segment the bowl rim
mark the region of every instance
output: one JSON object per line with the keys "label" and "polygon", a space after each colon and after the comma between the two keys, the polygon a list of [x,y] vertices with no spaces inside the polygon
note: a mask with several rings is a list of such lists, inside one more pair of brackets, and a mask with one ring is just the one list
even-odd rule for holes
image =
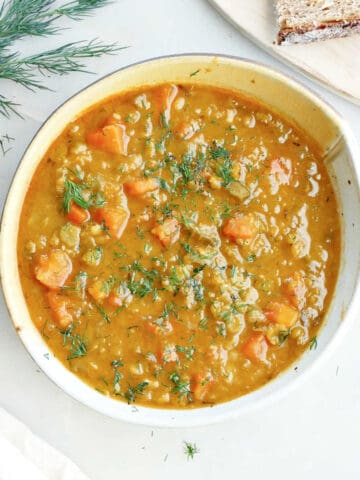
{"label": "bowl rim", "polygon": [[[9,227],[4,226],[12,196],[11,194],[13,187],[21,173],[20,169],[28,151],[50,119],[62,108],[83,92],[106,79],[122,71],[146,64],[175,59],[192,59],[201,57],[209,61],[216,59],[228,60],[249,66],[254,66],[279,81],[288,85],[325,111],[339,128],[349,153],[350,163],[354,173],[358,196],[360,192],[360,169],[355,160],[360,154],[356,139],[347,121],[320,95],[302,82],[283,72],[264,63],[233,55],[199,52],[157,56],[129,64],[110,72],[88,84],[66,99],[50,113],[33,135],[22,155],[10,182],[0,220],[0,278],[6,306],[13,325],[27,352],[50,380],[69,396],[94,410],[116,419],[137,424],[162,427],[188,427],[212,424],[231,419],[273,403],[292,391],[303,383],[332,353],[337,348],[355,320],[357,313],[360,309],[360,269],[356,275],[356,285],[341,323],[332,337],[317,356],[297,375],[269,395],[257,395],[257,392],[263,391],[266,385],[253,392],[233,400],[219,404],[212,408],[198,408],[186,410],[174,409],[164,409],[149,407],[134,407],[147,413],[149,418],[131,414],[120,408],[118,412],[110,412],[105,402],[95,400],[100,398],[108,400],[108,398],[97,393],[95,399],[89,392],[96,392],[73,373],[64,367],[75,380],[75,384],[85,386],[84,395],[80,395],[77,391],[63,384],[54,374],[48,363],[41,360],[32,347],[31,342],[21,334],[16,327],[16,321],[12,313],[11,291],[5,283],[6,278],[5,255],[6,233]],[[245,397],[253,397],[250,404],[230,406]],[[166,412],[168,416],[157,415],[157,412]],[[209,415],[196,415],[206,410]],[[47,349],[47,343],[42,339],[43,344]],[[280,377],[285,372],[281,372],[276,378]],[[32,324],[33,330],[37,330],[36,326]],[[112,400],[119,404],[118,400]]]}

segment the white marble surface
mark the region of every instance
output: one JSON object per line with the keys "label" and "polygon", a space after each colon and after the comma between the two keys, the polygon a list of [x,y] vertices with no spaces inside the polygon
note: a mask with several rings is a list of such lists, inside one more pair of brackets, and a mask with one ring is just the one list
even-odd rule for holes
{"label": "white marble surface", "polygon": [[[24,422],[35,432],[70,457],[94,480],[116,480],[121,478],[172,479],[188,478],[209,479],[225,478],[310,480],[319,478],[355,480],[360,478],[359,432],[360,428],[360,322],[354,327],[330,361],[320,367],[308,382],[267,409],[259,410],[230,423],[193,429],[155,429],[130,425],[109,419],[85,407],[68,397],[37,369],[17,337],[1,297],[0,302],[0,405]],[[43,46],[55,46],[62,42],[86,38],[99,37],[108,42],[117,41],[130,47],[115,56],[88,62],[89,68],[98,74],[44,79],[54,92],[41,91],[34,94],[4,81],[0,81],[0,91],[12,96],[21,104],[25,120],[0,118],[0,134],[6,132],[15,138],[12,149],[0,163],[0,204],[2,208],[12,176],[26,146],[44,119],[71,94],[103,75],[125,65],[159,55],[186,52],[215,52],[242,56],[266,63],[292,75],[312,87],[348,119],[360,141],[360,109],[324,90],[267,55],[253,45],[228,24],[203,0],[115,0],[113,4],[82,23],[76,23],[59,38],[30,40],[18,46],[26,52],[35,52]],[[187,461],[183,452],[183,440],[195,442],[201,450],[193,461]]]}

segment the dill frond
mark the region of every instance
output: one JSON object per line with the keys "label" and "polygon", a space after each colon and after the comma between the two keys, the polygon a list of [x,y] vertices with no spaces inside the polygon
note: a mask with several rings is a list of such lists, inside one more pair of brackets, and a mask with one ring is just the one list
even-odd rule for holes
{"label": "dill frond", "polygon": [[[68,43],[56,48],[25,57],[21,57],[20,53],[10,51],[11,45],[16,41],[29,36],[47,36],[55,34],[61,30],[54,23],[57,19],[64,16],[73,20],[79,20],[90,15],[93,11],[111,3],[111,0],[72,0],[56,8],[52,8],[56,2],[55,0],[7,0],[0,5],[0,79],[6,79],[17,83],[30,90],[41,89],[49,89],[41,81],[37,75],[52,74],[64,75],[73,72],[80,72],[89,73],[82,59],[93,57],[97,57],[108,54],[113,54],[122,49],[115,44],[105,44],[96,39],[89,41],[83,41]],[[8,117],[12,114],[21,115],[16,111],[17,104],[0,94],[0,115]]]}
{"label": "dill frond", "polygon": [[63,6],[54,10],[53,14],[56,15],[66,16],[74,20],[79,20],[85,17],[90,15],[96,9],[101,8],[113,2],[110,0],[75,0],[67,3]]}
{"label": "dill frond", "polygon": [[63,6],[51,10],[51,6],[55,3],[55,0],[11,0],[7,2],[4,2],[0,8],[0,48],[6,48],[15,41],[28,36],[46,36],[55,34],[59,32],[60,28],[54,26],[54,22],[61,16],[65,16],[74,20],[80,20],[85,17],[90,15],[93,11],[111,3],[109,0],[74,0],[64,4]]}
{"label": "dill frond", "polygon": [[23,118],[19,112],[16,109],[19,105],[0,94],[0,115],[5,116],[3,117],[9,118],[13,113],[21,118]]}
{"label": "dill frond", "polygon": [[33,91],[36,88],[42,89],[46,88],[37,80],[35,75],[19,57],[17,53],[5,54],[2,55],[0,51],[0,79],[7,79],[15,82]]}
{"label": "dill frond", "polygon": [[54,0],[13,0],[8,2],[3,2],[0,11],[0,49],[5,48],[15,41],[27,36],[45,36],[57,33],[59,29],[52,25],[54,18],[48,17],[46,13]]}
{"label": "dill frond", "polygon": [[119,47],[115,44],[104,44],[95,39],[88,42],[81,41],[69,43],[54,49],[30,56],[23,59],[19,62],[23,66],[37,68],[41,74],[48,73],[64,75],[73,72],[77,72],[90,73],[79,59],[98,57],[107,54],[113,54],[125,47]]}

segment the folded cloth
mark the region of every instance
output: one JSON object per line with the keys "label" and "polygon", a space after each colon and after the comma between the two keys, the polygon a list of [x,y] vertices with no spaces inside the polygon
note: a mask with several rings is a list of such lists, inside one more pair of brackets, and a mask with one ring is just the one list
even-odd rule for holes
{"label": "folded cloth", "polygon": [[0,407],[0,480],[89,480],[89,478],[82,473],[77,466],[66,457],[41,439],[33,434],[27,427]]}

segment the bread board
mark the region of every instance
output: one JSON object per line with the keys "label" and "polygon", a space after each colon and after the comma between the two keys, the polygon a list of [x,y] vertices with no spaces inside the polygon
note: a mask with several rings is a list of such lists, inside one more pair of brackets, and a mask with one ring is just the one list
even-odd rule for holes
{"label": "bread board", "polygon": [[227,19],[240,29],[240,31],[266,51],[283,61],[295,67],[303,73],[354,103],[360,105],[360,35],[322,41],[301,45],[281,46],[276,44],[277,26],[274,8],[272,0],[208,0],[212,5]]}

